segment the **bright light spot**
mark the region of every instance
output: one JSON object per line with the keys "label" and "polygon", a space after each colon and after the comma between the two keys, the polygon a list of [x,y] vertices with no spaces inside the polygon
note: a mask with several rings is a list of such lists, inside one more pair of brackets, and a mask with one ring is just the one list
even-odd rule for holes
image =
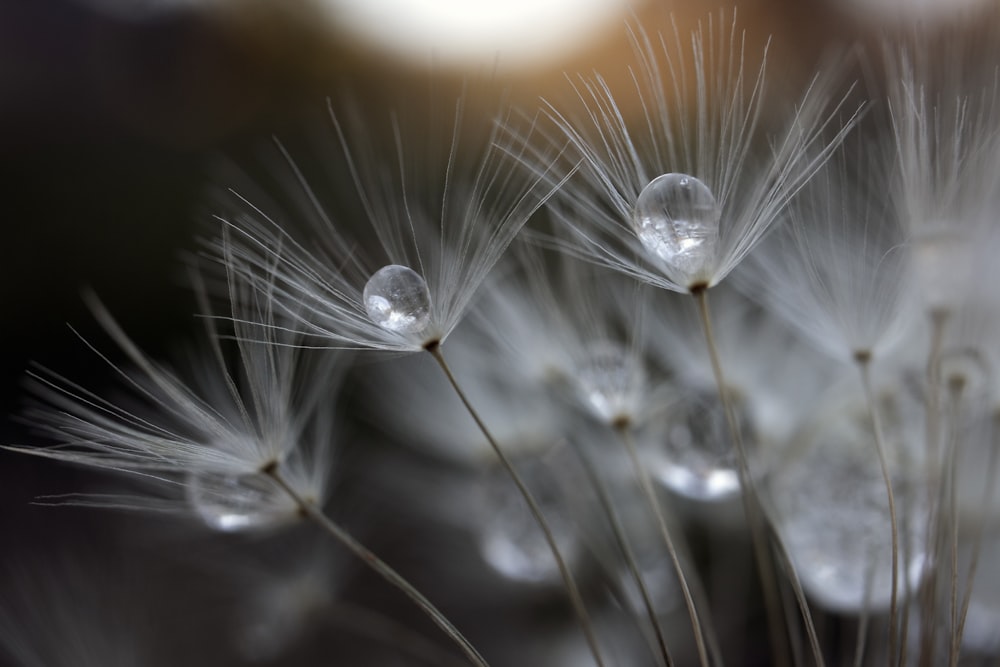
{"label": "bright light spot", "polygon": [[638,0],[323,0],[332,21],[360,37],[400,56],[427,62],[433,61],[460,65],[497,62],[501,68],[521,67],[567,54],[608,27],[622,24],[630,6],[637,4]]}

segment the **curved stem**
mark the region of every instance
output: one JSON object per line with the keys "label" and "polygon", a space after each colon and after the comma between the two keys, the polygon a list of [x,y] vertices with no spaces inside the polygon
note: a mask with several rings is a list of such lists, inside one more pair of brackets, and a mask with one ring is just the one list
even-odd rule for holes
{"label": "curved stem", "polygon": [[[949,317],[949,311],[942,309],[930,311],[931,340],[928,354],[925,429],[925,447],[931,475],[927,490],[928,511],[925,550],[932,562],[937,563],[943,546],[940,510],[942,498],[940,463],[940,397],[939,393],[942,355],[945,330]],[[920,605],[920,626],[924,628],[934,627],[937,604],[938,582],[938,568],[931,568],[922,591]],[[937,632],[925,632],[921,634],[919,663],[920,667],[931,666],[935,652]],[[900,664],[904,664],[906,645],[902,644]]]}
{"label": "curved stem", "polygon": [[645,498],[656,519],[658,527],[677,575],[681,590],[691,621],[700,663],[704,667],[708,667],[709,661],[704,635],[698,613],[685,575],[661,507],[656,495],[647,471],[642,465],[635,447],[630,429],[625,426],[616,429],[625,447]]}
{"label": "curved stem", "polygon": [[[965,582],[963,600],[955,640],[960,645],[972,597],[972,589],[975,579],[982,547],[985,520],[977,521],[973,539],[971,559]],[[987,479],[980,502],[981,511],[985,511],[995,492],[997,485],[998,444],[996,440],[998,428],[1000,424],[1000,414],[994,413],[990,423],[991,432],[989,452],[987,466]]]}
{"label": "curved stem", "polygon": [[[741,485],[744,492],[742,498],[764,597],[772,646],[776,653],[774,662],[778,665],[788,665],[787,645],[782,639],[780,628],[783,624],[781,608],[775,575],[770,566],[771,561],[768,557],[766,537],[763,530],[762,508],[749,468],[748,460],[738,423],[732,406],[715,340],[708,300],[708,287],[700,287],[691,291],[696,301],[714,378],[736,452]],[[799,602],[800,612],[811,637],[815,637],[814,625],[808,606]],[[825,664],[817,642],[813,642],[812,648],[817,665],[821,667]],[[792,578],[793,587],[798,585],[797,578]],[[798,601],[805,598],[797,595]]]}
{"label": "curved stem", "polygon": [[668,649],[662,626],[658,619],[653,600],[640,569],[633,550],[625,534],[625,530],[615,509],[607,487],[601,479],[587,455],[582,452],[577,451],[591,485],[596,490],[599,501],[608,519],[616,544],[622,552],[631,576],[638,588],[648,618],[651,624],[663,663],[667,667],[673,667],[673,662]]}
{"label": "curved stem", "polygon": [[896,663],[897,651],[898,584],[899,580],[899,535],[895,499],[893,488],[886,458],[884,432],[871,381],[870,364],[870,355],[858,354],[856,359],[860,373],[872,423],[876,450],[887,497],[891,532],[891,591],[889,620],[888,665],[892,667]]}
{"label": "curved stem", "polygon": [[946,454],[947,458],[948,510],[948,523],[951,528],[950,539],[950,622],[951,632],[948,663],[950,667],[956,667],[958,663],[961,637],[960,623],[959,586],[959,544],[960,522],[957,493],[959,458],[960,451],[959,436],[961,413],[961,401],[965,384],[961,380],[949,381],[948,437]]}
{"label": "curved stem", "polygon": [[599,667],[604,667],[595,631],[586,609],[579,589],[559,549],[554,536],[536,500],[463,391],[458,383],[444,357],[439,343],[434,343],[425,348],[437,362],[469,414],[491,446],[502,465],[517,487],[542,531],[557,565],[567,590],[572,605],[577,615],[594,659]]}
{"label": "curved stem", "polygon": [[297,503],[301,512],[336,539],[384,579],[402,592],[422,610],[444,633],[457,644],[472,664],[478,667],[489,667],[487,662],[456,627],[431,602],[403,577],[354,538],[337,524],[324,515],[315,503],[302,497],[279,472],[277,464],[266,467],[262,472],[270,477]]}
{"label": "curved stem", "polygon": [[865,575],[865,589],[862,613],[858,621],[857,635],[855,649],[855,658],[853,663],[854,667],[862,667],[867,640],[868,630],[870,624],[871,614],[871,597],[874,585],[874,574],[876,570],[874,557],[870,562]]}
{"label": "curved stem", "polygon": [[777,546],[778,553],[785,567],[798,606],[803,616],[803,621],[810,646],[818,665],[822,667],[824,663],[818,635],[810,613],[807,599],[799,577],[789,556],[783,540],[779,533],[772,529],[771,534],[771,539]]}

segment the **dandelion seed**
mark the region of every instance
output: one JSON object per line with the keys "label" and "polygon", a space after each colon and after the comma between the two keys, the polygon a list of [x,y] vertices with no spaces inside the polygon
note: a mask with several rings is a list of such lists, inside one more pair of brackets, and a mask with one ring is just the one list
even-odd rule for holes
{"label": "dandelion seed", "polygon": [[[580,109],[572,113],[556,102],[549,102],[548,113],[580,162],[578,175],[568,181],[555,200],[554,215],[573,233],[569,239],[549,238],[548,244],[658,287],[684,293],[718,284],[738,265],[778,219],[791,197],[813,176],[853,125],[853,118],[834,128],[840,104],[825,112],[831,82],[818,76],[803,95],[785,126],[770,137],[771,151],[763,147],[768,140],[761,119],[769,99],[765,91],[766,55],[758,71],[745,71],[745,41],[734,16],[729,23],[722,14],[712,17],[693,34],[689,43],[679,35],[649,35],[637,27],[630,32],[639,61],[631,76],[645,116],[634,122],[623,114],[608,83],[599,75],[574,83]],[[546,162],[524,160],[529,166]],[[687,79],[692,65],[695,79]],[[823,136],[832,127],[829,140]]]}
{"label": "dandelion seed", "polygon": [[[456,170],[465,100],[458,100],[442,181],[436,189],[414,192],[409,179],[427,178],[427,165],[421,161],[417,174],[407,174],[409,153],[403,150],[403,139],[427,138],[426,132],[402,133],[396,118],[392,121],[399,175],[383,173],[379,159],[355,160],[348,139],[364,142],[370,133],[369,118],[353,118],[356,131],[346,132],[337,114],[331,113],[348,170],[389,265],[367,272],[284,147],[279,147],[295,174],[320,243],[325,244],[333,261],[310,252],[309,245],[295,239],[259,210],[224,224],[235,232],[235,244],[226,231],[218,246],[228,267],[273,299],[293,323],[292,328],[313,339],[318,347],[341,347],[403,352],[425,351],[432,356],[523,497],[547,541],[599,667],[604,663],[578,587],[536,500],[454,376],[440,348],[465,315],[471,299],[522,226],[553,191],[544,178],[505,168],[498,160],[505,152],[494,144],[501,130],[494,124],[477,168],[471,172]],[[284,243],[292,247],[286,255],[279,249]]]}
{"label": "dandelion seed", "polygon": [[406,266],[390,265],[378,270],[367,282],[363,291],[363,299],[367,313],[374,323],[388,330],[406,335],[419,335],[426,327],[430,318],[430,297],[426,283],[421,276]]}
{"label": "dandelion seed", "polygon": [[[9,447],[16,451],[135,475],[151,484],[149,499],[79,498],[83,504],[147,507],[196,516],[213,529],[228,531],[272,528],[300,518],[297,504],[262,472],[275,466],[302,495],[320,503],[327,495],[334,421],[323,403],[334,394],[345,365],[344,358],[326,354],[312,357],[308,372],[299,350],[281,345],[269,303],[255,302],[249,294],[244,305],[234,305],[238,360],[235,367],[227,363],[215,326],[209,354],[197,357],[190,384],[149,358],[131,341],[94,296],[89,300],[98,320],[136,368],[110,367],[146,405],[132,409],[103,398],[55,374],[43,371],[34,374],[36,394],[45,402],[27,413],[43,432],[56,439],[57,445],[41,448]],[[158,500],[158,495],[182,489],[183,494],[173,502]],[[262,324],[250,324],[253,317]]]}
{"label": "dandelion seed", "polygon": [[[449,137],[440,137],[436,127],[419,127],[392,113],[386,120],[394,143],[384,147],[376,142],[377,121],[349,104],[330,103],[330,118],[338,144],[324,160],[347,174],[354,185],[354,194],[324,191],[294,160],[290,151],[278,143],[278,152],[292,174],[286,203],[264,207],[237,193],[233,214],[222,216],[224,235],[211,243],[209,252],[272,299],[309,346],[415,352],[445,341],[465,315],[476,292],[523,225],[551,194],[554,186],[540,177],[509,168],[510,151],[501,128],[511,120],[504,115],[485,132],[471,132],[466,107],[479,108],[471,91],[455,101]],[[352,236],[345,215],[361,208],[371,232]],[[378,248],[364,248],[362,240],[374,236]],[[456,167],[471,161],[478,165],[470,170]]]}
{"label": "dandelion seed", "polygon": [[930,313],[952,313],[974,287],[981,270],[991,264],[993,255],[984,255],[995,217],[993,211],[998,182],[996,168],[1000,144],[1000,85],[994,65],[983,63],[974,43],[949,34],[947,44],[936,44],[930,35],[916,32],[902,48],[884,47],[884,64],[891,82],[888,93],[890,136],[894,137],[897,172],[889,192],[900,212],[914,247],[915,278]]}
{"label": "dandelion seed", "polygon": [[898,212],[884,197],[893,171],[882,149],[868,137],[856,135],[856,140],[849,140],[818,175],[803,189],[787,209],[787,222],[770,237],[739,273],[735,286],[798,330],[821,351],[842,362],[854,363],[859,353],[882,362],[906,341],[913,324],[913,305],[916,296],[911,279],[912,248],[908,246]]}

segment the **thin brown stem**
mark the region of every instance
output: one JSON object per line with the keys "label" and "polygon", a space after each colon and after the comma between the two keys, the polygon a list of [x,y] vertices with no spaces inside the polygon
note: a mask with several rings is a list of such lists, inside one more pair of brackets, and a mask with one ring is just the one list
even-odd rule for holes
{"label": "thin brown stem", "polygon": [[614,505],[607,487],[601,479],[587,455],[577,451],[591,485],[596,491],[603,510],[608,519],[616,545],[621,550],[632,578],[638,588],[648,618],[653,630],[657,646],[664,665],[672,667],[673,661],[669,652],[662,626],[659,621],[652,597],[636,560],[635,555]]}
{"label": "thin brown stem", "polygon": [[[972,543],[972,550],[970,563],[966,578],[964,589],[964,596],[955,639],[960,645],[969,609],[983,541],[985,519],[977,521]],[[998,452],[999,448],[996,439],[997,435],[1000,430],[1000,413],[994,413],[990,423],[991,434],[987,468],[987,479],[980,502],[981,511],[985,512],[995,493],[997,485],[997,476]]]}
{"label": "thin brown stem", "polygon": [[[771,644],[774,651],[774,664],[780,667],[789,664],[788,645],[782,638],[781,628],[784,624],[777,585],[768,555],[766,536],[763,529],[763,518],[761,505],[752,477],[742,437],[729,395],[714,335],[708,300],[708,287],[700,287],[691,291],[696,301],[713,373],[736,453],[740,480],[743,491],[742,497],[743,505],[750,531],[752,543],[765,602]],[[815,628],[808,607],[800,604],[800,612],[807,627]],[[824,665],[822,654],[815,643],[812,648],[818,666]]]}
{"label": "thin brown stem", "polygon": [[803,621],[810,646],[818,666],[822,667],[824,663],[818,635],[810,613],[807,600],[799,577],[789,556],[783,540],[777,531],[772,530],[771,539],[777,546],[777,551],[781,558],[791,584],[791,588],[795,596],[797,604],[803,616]]}
{"label": "thin brown stem", "polygon": [[874,576],[876,569],[875,559],[872,558],[867,569],[865,579],[865,592],[862,613],[858,620],[858,627],[855,651],[854,667],[862,667],[866,647],[868,631],[871,619],[871,597],[874,584]]}
{"label": "thin brown stem", "polygon": [[599,667],[604,667],[595,630],[585,606],[578,586],[560,551],[553,534],[536,500],[511,462],[468,399],[451,370],[437,342],[425,347],[438,364],[467,411],[491,446],[499,461],[518,489],[538,525],[541,529],[559,570],[574,610],[578,618],[593,657]]}
{"label": "thin brown stem", "polygon": [[871,357],[866,354],[859,354],[855,357],[859,369],[872,424],[875,447],[886,492],[890,520],[891,542],[891,565],[890,606],[888,635],[888,666],[892,667],[896,664],[898,635],[897,634],[899,565],[899,534],[894,491],[886,457],[884,432],[871,380]]}
{"label": "thin brown stem", "polygon": [[709,659],[699,615],[685,574],[672,538],[661,506],[657,498],[647,470],[641,463],[632,438],[631,429],[626,426],[616,429],[625,447],[645,498],[656,519],[660,533],[677,574],[684,600],[690,617],[700,663],[704,667],[708,667]]}
{"label": "thin brown stem", "polygon": [[478,667],[489,667],[487,662],[457,628],[422,594],[409,582],[337,524],[324,515],[315,503],[304,498],[280,473],[277,464],[272,464],[261,471],[272,478],[295,502],[303,514],[336,539],[382,578],[402,592],[412,601],[451,639],[456,643],[472,664]]}
{"label": "thin brown stem", "polygon": [[949,395],[947,456],[948,462],[946,469],[948,492],[948,523],[951,529],[949,536],[950,575],[949,580],[949,612],[951,635],[949,642],[948,663],[950,667],[956,667],[958,660],[959,641],[958,630],[959,603],[958,598],[959,566],[959,556],[958,551],[960,524],[958,513],[957,488],[957,476],[959,461],[958,434],[960,414],[961,389],[951,388]]}
{"label": "thin brown stem", "polygon": [[[941,532],[940,501],[941,487],[939,427],[940,423],[940,397],[939,393],[941,369],[941,361],[945,330],[949,315],[947,310],[937,309],[930,312],[931,340],[928,356],[925,427],[925,442],[930,478],[927,490],[928,511],[925,550],[931,562],[939,562],[942,538]],[[920,623],[922,628],[935,628],[938,586],[938,568],[930,568],[928,579],[922,590],[920,605],[921,610]],[[929,667],[933,664],[937,632],[926,631],[921,634],[919,667]],[[900,664],[905,664],[902,660],[906,656],[901,655]],[[902,645],[902,652],[906,652],[906,646]]]}

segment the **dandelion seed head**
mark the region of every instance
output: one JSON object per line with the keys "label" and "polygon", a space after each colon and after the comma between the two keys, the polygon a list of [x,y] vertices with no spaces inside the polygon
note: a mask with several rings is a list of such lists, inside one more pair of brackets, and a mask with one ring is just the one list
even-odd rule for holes
{"label": "dandelion seed head", "polygon": [[637,199],[632,216],[633,229],[645,249],[663,261],[672,281],[686,285],[706,280],[705,273],[711,271],[719,246],[720,208],[711,190],[701,181],[693,176],[677,173],[667,173],[656,178],[643,188]]}
{"label": "dandelion seed head", "polygon": [[642,401],[637,400],[637,394],[641,394],[645,378],[642,364],[622,346],[608,341],[590,346],[585,361],[576,370],[574,377],[580,399],[584,404],[597,418],[609,423],[628,418],[635,411],[634,406]]}
{"label": "dandelion seed head", "polygon": [[392,264],[384,267],[375,272],[365,285],[363,292],[363,302],[368,315],[374,323],[385,329],[405,335],[418,335],[425,329],[430,319],[430,296],[426,282],[419,274],[408,267]]}

